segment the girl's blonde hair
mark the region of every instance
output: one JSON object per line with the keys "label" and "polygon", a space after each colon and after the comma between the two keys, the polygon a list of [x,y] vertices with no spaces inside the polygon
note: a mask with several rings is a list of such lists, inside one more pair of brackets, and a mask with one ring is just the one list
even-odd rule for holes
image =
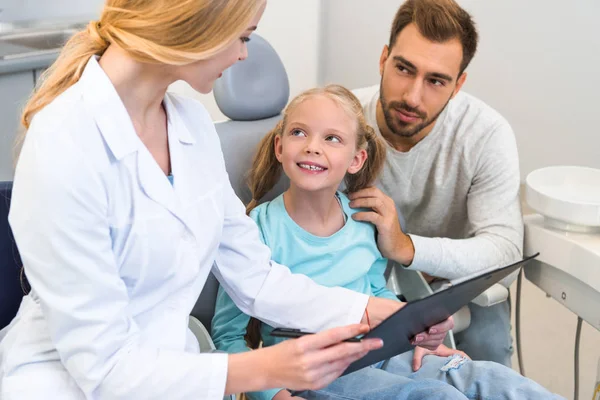
{"label": "girl's blonde hair", "polygon": [[[333,101],[345,111],[348,115],[356,120],[357,149],[365,149],[367,153],[367,158],[361,170],[354,174],[346,174],[345,178],[346,192],[354,192],[370,186],[380,173],[385,161],[386,145],[372,127],[366,123],[362,107],[359,101],[351,91],[339,85],[329,85],[322,88],[314,88],[302,93],[293,99],[284,111],[282,121],[261,140],[248,177],[248,184],[251,190],[252,198],[246,209],[247,214],[258,205],[260,200],[273,188],[279,179],[283,168],[275,156],[275,138],[283,135],[289,116],[298,105],[310,98],[317,96],[325,96]],[[245,339],[248,346],[253,349],[257,349],[261,341],[260,328],[261,322],[257,319],[251,317],[246,330]]]}
{"label": "girl's blonde hair", "polygon": [[248,178],[248,185],[252,195],[252,199],[246,209],[247,213],[257,206],[262,198],[273,188],[279,179],[283,168],[275,156],[275,138],[283,134],[289,116],[298,105],[310,98],[317,96],[324,96],[332,100],[352,118],[356,120],[357,149],[366,149],[368,157],[361,170],[354,174],[346,174],[345,179],[346,192],[354,192],[367,187],[372,184],[379,174],[384,164],[386,151],[385,143],[366,122],[361,104],[351,91],[340,85],[328,85],[324,87],[309,89],[293,99],[284,111],[282,121],[261,140],[254,158]]}
{"label": "girl's blonde hair", "polygon": [[45,72],[36,90],[25,106],[21,119],[22,124],[27,130],[34,115],[67,89],[78,81],[89,58],[94,55],[101,56],[110,44],[122,49],[135,60],[146,63],[176,65],[183,65],[209,58],[222,50],[242,33],[263,4],[265,0],[107,0],[99,20],[90,22],[85,30],[77,33],[66,43],[55,63]]}

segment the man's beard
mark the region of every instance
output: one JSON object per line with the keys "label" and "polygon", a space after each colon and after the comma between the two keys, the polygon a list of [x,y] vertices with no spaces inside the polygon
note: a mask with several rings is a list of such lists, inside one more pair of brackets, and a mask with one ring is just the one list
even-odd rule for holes
{"label": "man's beard", "polygon": [[[404,101],[387,103],[383,89],[383,85],[381,81],[380,86],[380,100],[385,120],[388,127],[393,134],[399,136],[408,138],[416,135],[435,121],[446,107],[448,104],[451,98],[449,98],[442,108],[432,118],[428,119],[426,113],[410,106]],[[411,125],[404,122],[399,119],[392,114],[392,109],[399,111],[403,111],[415,115],[423,121],[411,127]]]}

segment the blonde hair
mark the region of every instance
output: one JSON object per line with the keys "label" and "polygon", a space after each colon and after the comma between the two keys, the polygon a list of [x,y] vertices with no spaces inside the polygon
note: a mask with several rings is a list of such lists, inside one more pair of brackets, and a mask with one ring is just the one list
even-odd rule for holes
{"label": "blonde hair", "polygon": [[45,72],[36,90],[25,106],[21,119],[22,124],[27,130],[34,115],[67,89],[78,81],[89,58],[94,55],[101,56],[110,44],[122,49],[135,60],[146,63],[176,65],[183,65],[209,58],[222,50],[247,28],[249,23],[264,3],[264,0],[107,0],[99,20],[90,22],[85,30],[77,33],[66,43],[55,63]]}
{"label": "blonde hair", "polygon": [[279,179],[282,169],[280,164],[275,155],[275,138],[283,134],[289,116],[298,105],[310,98],[317,96],[324,96],[332,100],[345,111],[348,115],[356,120],[357,149],[366,149],[368,157],[360,171],[354,174],[346,174],[344,179],[347,192],[354,192],[369,186],[376,179],[382,168],[385,160],[386,149],[383,140],[375,132],[371,126],[366,123],[362,107],[359,101],[352,92],[340,85],[328,85],[322,88],[316,88],[305,91],[293,99],[284,111],[282,120],[261,141],[254,157],[248,179],[248,185],[252,195],[252,199],[246,209],[247,213],[257,206],[260,200],[272,189]]}

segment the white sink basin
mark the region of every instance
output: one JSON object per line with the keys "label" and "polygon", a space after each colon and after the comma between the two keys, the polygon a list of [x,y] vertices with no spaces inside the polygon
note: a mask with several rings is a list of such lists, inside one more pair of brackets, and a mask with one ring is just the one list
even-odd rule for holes
{"label": "white sink basin", "polygon": [[595,231],[600,229],[600,169],[572,166],[555,166],[539,169],[532,172],[526,177],[526,201],[531,208],[546,218],[548,222],[566,230],[585,231]]}

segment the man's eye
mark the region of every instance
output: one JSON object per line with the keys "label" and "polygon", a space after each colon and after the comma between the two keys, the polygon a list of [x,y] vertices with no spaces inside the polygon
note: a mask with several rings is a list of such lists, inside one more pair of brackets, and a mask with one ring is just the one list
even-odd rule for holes
{"label": "man's eye", "polygon": [[431,79],[430,82],[432,84],[435,86],[439,86],[440,87],[445,86],[444,82],[436,79]]}

